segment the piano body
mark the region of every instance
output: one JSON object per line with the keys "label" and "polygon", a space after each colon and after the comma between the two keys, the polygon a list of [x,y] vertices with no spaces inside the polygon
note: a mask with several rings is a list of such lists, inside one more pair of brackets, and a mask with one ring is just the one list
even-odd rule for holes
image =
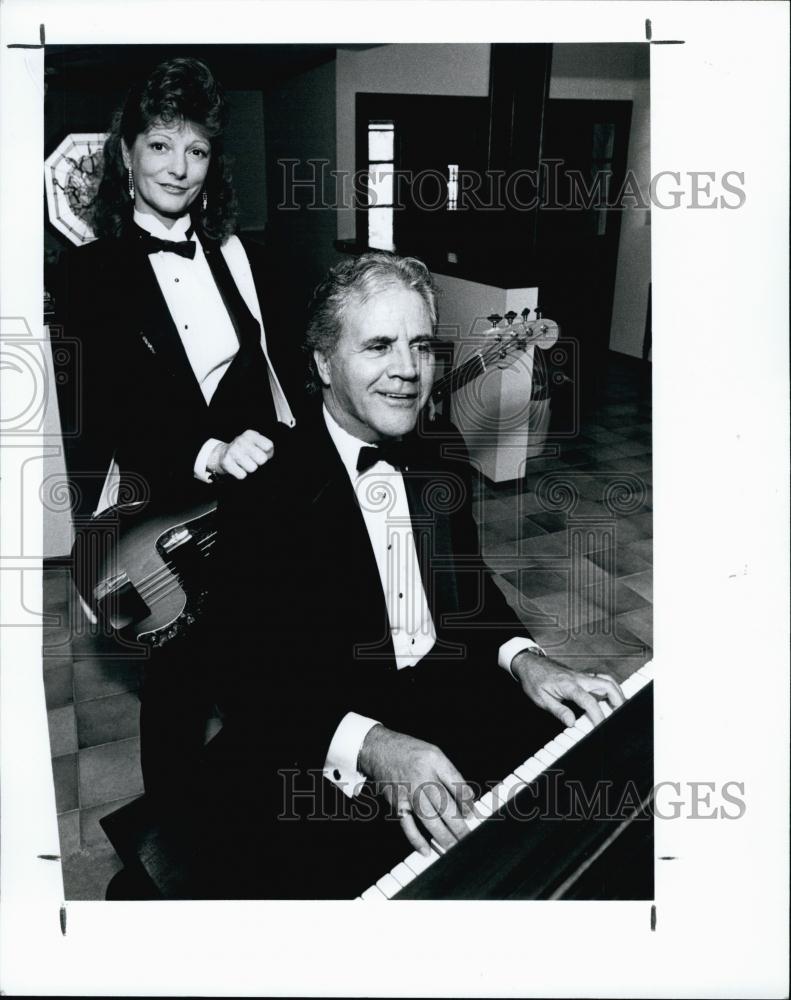
{"label": "piano body", "polygon": [[476,802],[470,833],[446,853],[434,845],[430,859],[415,851],[360,895],[362,900],[411,899],[652,899],[654,854],[651,800],[653,785],[653,666],[647,663],[621,685],[628,700],[615,711],[604,705],[606,719],[596,727],[584,715]]}

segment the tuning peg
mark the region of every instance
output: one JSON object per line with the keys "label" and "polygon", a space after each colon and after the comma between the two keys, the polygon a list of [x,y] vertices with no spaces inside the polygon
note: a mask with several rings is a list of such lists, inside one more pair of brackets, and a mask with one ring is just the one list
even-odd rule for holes
{"label": "tuning peg", "polygon": [[509,325],[513,325],[514,320],[516,319],[517,314],[514,310],[510,310],[505,313],[504,317],[506,321]]}
{"label": "tuning peg", "polygon": [[493,313],[486,318],[494,328],[497,324],[501,321],[503,317],[499,314]]}
{"label": "tuning peg", "polygon": [[521,315],[523,322],[527,322],[530,311],[530,309],[526,307],[522,310]]}
{"label": "tuning peg", "polygon": [[536,319],[541,321],[542,317],[542,311],[541,309],[537,307],[536,310]]}

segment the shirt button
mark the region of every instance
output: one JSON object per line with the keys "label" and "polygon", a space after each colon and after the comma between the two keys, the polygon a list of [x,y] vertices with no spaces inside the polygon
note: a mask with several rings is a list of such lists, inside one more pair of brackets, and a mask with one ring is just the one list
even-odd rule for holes
{"label": "shirt button", "polygon": [[333,770],[333,777],[336,781],[341,779],[341,775],[340,771],[337,768]]}
{"label": "shirt button", "polygon": [[180,279],[177,277],[174,279],[175,283],[179,283]]}
{"label": "shirt button", "polygon": [[188,324],[185,324],[184,327],[185,330],[188,330],[189,328]]}
{"label": "shirt button", "polygon": [[411,640],[411,644],[413,645],[415,644],[415,640],[413,637]]}
{"label": "shirt button", "polygon": [[399,593],[399,599],[403,599],[403,593]]}

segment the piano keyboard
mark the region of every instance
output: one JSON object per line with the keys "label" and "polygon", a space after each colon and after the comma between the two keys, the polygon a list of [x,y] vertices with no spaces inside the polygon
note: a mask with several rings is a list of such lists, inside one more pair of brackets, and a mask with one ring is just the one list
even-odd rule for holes
{"label": "piano keyboard", "polygon": [[[596,728],[587,716],[583,715],[529,758],[474,804],[474,813],[466,822],[471,831],[480,826],[528,784],[534,781],[547,769],[561,767],[563,755]],[[392,898],[431,867],[446,851],[432,840],[430,857],[414,851],[362,893],[357,899],[380,901]],[[620,685],[627,703],[653,679],[654,669],[649,661]],[[608,703],[599,701],[606,721],[614,711]],[[466,843],[466,837],[460,843]]]}

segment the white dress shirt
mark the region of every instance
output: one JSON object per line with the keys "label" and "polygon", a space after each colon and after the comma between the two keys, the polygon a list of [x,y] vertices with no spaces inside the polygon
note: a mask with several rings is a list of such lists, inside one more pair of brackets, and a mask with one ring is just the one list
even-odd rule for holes
{"label": "white dress shirt", "polygon": [[[180,337],[191,367],[205,400],[209,404],[218,385],[239,349],[237,336],[197,236],[193,233],[191,238],[196,247],[194,259],[185,258],[171,252],[161,251],[149,254],[149,261],[166,304]],[[268,355],[262,317],[249,262],[239,238],[232,235],[221,248],[233,278],[246,304],[261,326],[261,341],[268,368],[270,386],[278,420],[292,427],[295,422]],[[136,224],[154,237],[170,241],[183,241],[192,222],[188,214],[176,220],[170,230],[154,216],[135,210],[133,217]],[[193,468],[194,476],[207,484],[211,482],[206,464],[219,439],[208,439],[196,455]],[[99,513],[114,502],[113,496],[118,484],[118,465],[112,464],[95,514]]]}
{"label": "white dress shirt", "polygon": [[[338,425],[325,406],[323,413],[326,426],[351,481],[369,535],[385,597],[397,668],[414,668],[436,643],[436,634],[421,576],[404,481],[400,471],[382,460],[363,473],[356,471],[359,453],[368,443],[354,437]],[[357,769],[358,754],[367,734],[378,721],[351,711],[341,720],[330,743],[324,765],[324,776],[337,785],[349,796],[357,795],[366,779]],[[511,659],[519,652],[528,648],[541,649],[533,641],[524,637],[516,637],[503,644],[499,651],[498,664],[510,672]]]}

